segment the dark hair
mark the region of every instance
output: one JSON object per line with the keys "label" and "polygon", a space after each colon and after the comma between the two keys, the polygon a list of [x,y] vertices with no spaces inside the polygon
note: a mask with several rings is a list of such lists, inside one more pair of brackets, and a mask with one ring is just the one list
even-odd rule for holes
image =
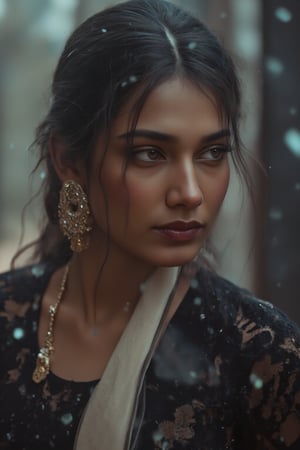
{"label": "dark hair", "polygon": [[54,74],[50,108],[46,117],[37,129],[35,144],[40,150],[40,163],[46,162],[46,177],[44,181],[44,203],[47,216],[44,228],[36,244],[36,255],[41,260],[49,260],[59,265],[64,263],[70,256],[69,244],[63,236],[58,226],[57,207],[61,184],[52,165],[49,153],[49,140],[52,134],[57,134],[65,142],[66,148],[65,158],[72,161],[80,159],[88,165],[95,141],[101,131],[107,133],[112,121],[127,98],[137,91],[137,87],[142,87],[134,113],[136,120],[149,93],[159,84],[175,75],[179,75],[187,78],[210,93],[218,105],[232,133],[235,163],[242,173],[246,174],[245,166],[242,155],[238,129],[240,110],[240,97],[239,84],[231,58],[215,36],[200,21],[170,2],[163,0],[130,0],[106,9],[90,17],[75,30],[66,43]]}

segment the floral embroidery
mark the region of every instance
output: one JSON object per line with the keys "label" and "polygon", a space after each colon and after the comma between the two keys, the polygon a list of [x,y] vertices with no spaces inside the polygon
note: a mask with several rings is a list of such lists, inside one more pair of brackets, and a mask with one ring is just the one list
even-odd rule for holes
{"label": "floral embroidery", "polygon": [[242,348],[244,348],[248,342],[258,335],[259,335],[265,332],[269,333],[269,343],[272,343],[274,339],[274,331],[268,326],[257,326],[257,324],[250,319],[246,317],[244,317],[243,312],[240,306],[236,319],[236,323],[239,329],[242,334]]}
{"label": "floral embroidery", "polygon": [[9,323],[13,321],[15,317],[15,316],[20,317],[24,317],[27,311],[30,306],[30,303],[28,302],[22,304],[18,304],[15,300],[11,299],[5,301],[4,306],[4,311],[0,311],[0,317],[2,317],[6,318]]}
{"label": "floral embroidery", "polygon": [[[156,445],[156,449],[172,449],[175,441],[177,441],[185,445],[194,435],[193,425],[195,424],[194,411],[192,405],[183,405],[177,408],[174,414],[175,418],[174,422],[168,421],[162,422],[159,426],[159,430],[162,435],[162,439]],[[168,442],[167,448],[164,443],[166,439]]]}
{"label": "floral embroidery", "polygon": [[286,338],[284,341],[284,343],[280,345],[281,348],[288,351],[290,353],[294,353],[300,360],[300,347],[296,347],[295,343],[295,339],[291,338]]}

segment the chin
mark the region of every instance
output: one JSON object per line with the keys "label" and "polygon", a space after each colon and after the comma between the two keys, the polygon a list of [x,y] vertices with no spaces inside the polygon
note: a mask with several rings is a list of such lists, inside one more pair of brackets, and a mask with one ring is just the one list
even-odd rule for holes
{"label": "chin", "polygon": [[193,261],[195,257],[199,254],[200,250],[200,248],[196,250],[198,251],[191,252],[187,252],[183,254],[179,251],[177,255],[167,255],[167,253],[157,261],[155,265],[162,267],[175,267],[182,266],[189,263]]}

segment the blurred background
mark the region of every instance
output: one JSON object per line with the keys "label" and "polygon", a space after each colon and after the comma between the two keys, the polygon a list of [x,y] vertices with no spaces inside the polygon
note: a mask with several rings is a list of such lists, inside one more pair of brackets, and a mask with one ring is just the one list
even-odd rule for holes
{"label": "blurred background", "polygon": [[[242,139],[253,161],[249,166],[255,187],[255,203],[250,202],[237,177],[232,177],[230,189],[215,231],[215,247],[219,273],[277,305],[300,324],[300,210],[300,30],[300,0],[173,0],[196,15],[213,29],[233,56],[239,70],[243,93]],[[36,237],[40,218],[40,205],[37,199],[26,211],[23,230],[21,216],[23,207],[37,190],[44,175],[41,169],[33,180],[30,175],[38,157],[29,147],[34,138],[34,131],[47,109],[51,77],[66,38],[77,25],[90,15],[117,1],[108,0],[0,0],[0,271],[8,270],[11,258],[18,247],[22,229],[24,244]]]}

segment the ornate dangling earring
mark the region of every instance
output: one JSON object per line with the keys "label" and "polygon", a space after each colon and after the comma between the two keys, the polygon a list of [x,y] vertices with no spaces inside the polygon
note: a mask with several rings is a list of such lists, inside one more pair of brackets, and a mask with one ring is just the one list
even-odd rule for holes
{"label": "ornate dangling earring", "polygon": [[73,252],[80,252],[88,248],[89,242],[89,238],[88,233],[92,230],[91,223],[91,213],[89,208],[87,196],[80,185],[73,180],[68,180],[63,183],[60,194],[58,209],[59,224],[64,235],[70,240],[70,245]]}

